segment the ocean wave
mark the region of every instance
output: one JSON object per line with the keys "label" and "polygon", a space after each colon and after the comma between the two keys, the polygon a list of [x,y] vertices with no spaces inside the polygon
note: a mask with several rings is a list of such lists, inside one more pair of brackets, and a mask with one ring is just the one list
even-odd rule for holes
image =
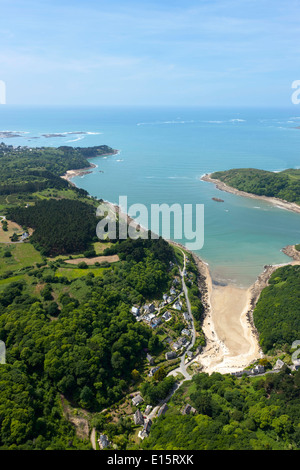
{"label": "ocean wave", "polygon": [[100,132],[84,131],[65,131],[67,132],[62,132],[59,134],[68,135],[100,135],[104,133]]}
{"label": "ocean wave", "polygon": [[75,139],[66,141],[66,143],[69,143],[81,140],[85,138],[84,136],[80,136]]}
{"label": "ocean wave", "polygon": [[168,121],[163,121],[147,122],[143,122],[137,123],[137,126],[148,125],[157,125],[174,124],[182,124],[193,123],[196,121],[192,120],[170,120]]}
{"label": "ocean wave", "polygon": [[226,121],[218,120],[205,120],[207,121],[203,121],[201,122],[208,123],[219,123],[217,124],[222,123],[223,123]]}
{"label": "ocean wave", "polygon": [[23,131],[9,130],[1,130],[0,133],[4,133],[19,134],[28,134],[31,132],[27,131]]}

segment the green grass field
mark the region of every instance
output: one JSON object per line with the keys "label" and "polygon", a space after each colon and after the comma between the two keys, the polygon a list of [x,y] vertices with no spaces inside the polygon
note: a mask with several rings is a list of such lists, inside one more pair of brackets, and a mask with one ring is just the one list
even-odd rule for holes
{"label": "green grass field", "polygon": [[55,274],[56,277],[62,277],[64,276],[71,280],[79,278],[86,276],[90,273],[93,273],[95,277],[101,276],[105,270],[108,268],[94,267],[90,267],[86,269],[81,269],[73,267],[67,268],[61,267],[59,268],[58,268]]}
{"label": "green grass field", "polygon": [[[42,263],[42,258],[40,254],[31,244],[26,242],[27,243],[5,244],[0,244],[0,276],[7,271],[11,271],[16,272],[25,267],[29,266],[33,266],[37,263]],[[5,257],[4,254],[8,250],[12,256],[10,257]]]}
{"label": "green grass field", "polygon": [[23,279],[24,279],[24,275],[20,275],[22,274],[18,275],[15,276],[11,277],[10,277],[6,279],[0,279],[0,290],[4,288],[9,284],[20,280]]}

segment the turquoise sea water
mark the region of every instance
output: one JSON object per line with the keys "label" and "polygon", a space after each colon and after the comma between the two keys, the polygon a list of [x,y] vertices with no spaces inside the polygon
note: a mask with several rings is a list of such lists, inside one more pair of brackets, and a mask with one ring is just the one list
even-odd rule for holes
{"label": "turquoise sea water", "polygon": [[[90,174],[72,179],[75,184],[85,189],[92,195],[117,203],[120,195],[128,197],[128,205],[143,203],[149,208],[151,204],[204,204],[205,221],[204,232],[204,247],[196,253],[209,264],[213,278],[218,281],[233,282],[239,285],[247,286],[253,282],[266,264],[283,263],[290,259],[280,251],[284,246],[300,242],[300,215],[261,201],[237,196],[216,190],[214,185],[200,180],[202,174],[232,168],[251,167],[277,171],[287,168],[300,167],[300,128],[300,110],[295,106],[287,109],[147,108],[100,108],[96,107],[66,108],[61,107],[37,108],[22,108],[2,106],[0,110],[0,131],[16,131],[20,137],[2,139],[6,144],[36,146],[57,146],[61,145],[86,146],[106,144],[120,151],[118,155],[92,159],[98,167]],[[224,203],[214,202],[211,197],[223,198]],[[53,133],[62,135],[59,137],[44,137]],[[185,238],[178,242],[186,243]]]}

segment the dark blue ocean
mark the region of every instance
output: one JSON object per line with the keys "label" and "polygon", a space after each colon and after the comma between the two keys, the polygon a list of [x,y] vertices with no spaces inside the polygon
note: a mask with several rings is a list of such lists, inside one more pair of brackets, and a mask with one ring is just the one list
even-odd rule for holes
{"label": "dark blue ocean", "polygon": [[[300,109],[296,106],[285,109],[170,108],[68,107],[17,107],[2,105],[0,109],[0,131],[14,132],[14,137],[0,139],[8,144],[34,146],[89,146],[106,144],[120,151],[117,155],[92,159],[97,166],[91,174],[73,179],[74,184],[85,189],[92,195],[117,203],[120,196],[127,196],[129,206],[140,202],[150,208],[150,204],[204,204],[204,247],[196,253],[208,263],[213,277],[219,281],[233,282],[248,287],[267,264],[285,263],[290,259],[280,251],[284,246],[300,242],[300,215],[277,207],[269,203],[221,192],[211,184],[200,180],[202,174],[232,168],[251,167],[274,171],[300,167]],[[223,198],[224,203],[214,202],[211,197]],[[176,240],[185,244],[187,240],[183,238]]]}

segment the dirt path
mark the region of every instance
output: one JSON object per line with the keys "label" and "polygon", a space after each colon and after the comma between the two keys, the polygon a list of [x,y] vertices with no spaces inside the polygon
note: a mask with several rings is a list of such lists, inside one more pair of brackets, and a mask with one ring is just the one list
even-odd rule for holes
{"label": "dirt path", "polygon": [[100,256],[92,258],[79,258],[66,260],[63,262],[70,264],[76,265],[80,263],[80,262],[84,262],[88,265],[93,265],[97,262],[101,263],[106,262],[112,263],[120,260],[118,255],[112,255],[110,256]]}

